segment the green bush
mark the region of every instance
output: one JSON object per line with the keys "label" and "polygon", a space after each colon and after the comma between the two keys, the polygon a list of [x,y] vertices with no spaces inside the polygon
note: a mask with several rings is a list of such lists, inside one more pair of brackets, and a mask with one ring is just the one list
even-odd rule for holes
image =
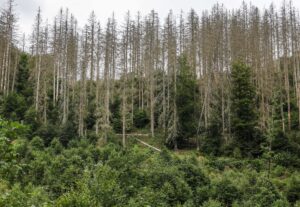
{"label": "green bush", "polygon": [[213,189],[212,193],[213,198],[220,201],[227,206],[231,206],[234,201],[240,199],[241,195],[241,191],[240,193],[236,186],[234,186],[232,182],[226,178],[213,184]]}
{"label": "green bush", "polygon": [[211,199],[207,201],[201,206],[204,207],[222,207],[222,205],[219,201],[215,200],[211,200]]}
{"label": "green bush", "polygon": [[286,195],[289,202],[294,204],[295,203],[300,200],[300,177],[299,175],[297,176],[292,176],[289,181],[288,184],[287,195]]}
{"label": "green bush", "polygon": [[134,112],[133,123],[134,121],[134,126],[137,128],[144,128],[148,125],[150,120],[149,119],[147,114],[145,110],[141,109],[139,109]]}
{"label": "green bush", "polygon": [[24,97],[16,93],[10,93],[9,95],[5,97],[2,107],[2,109],[1,111],[3,116],[8,119],[15,121],[24,120],[25,113],[27,109],[26,102]]}

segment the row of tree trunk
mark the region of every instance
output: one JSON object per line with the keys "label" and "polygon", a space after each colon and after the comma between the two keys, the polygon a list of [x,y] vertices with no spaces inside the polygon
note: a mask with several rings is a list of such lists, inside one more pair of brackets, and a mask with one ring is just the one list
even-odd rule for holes
{"label": "row of tree trunk", "polygon": [[[178,136],[178,119],[176,101],[176,82],[178,70],[177,57],[183,53],[187,54],[189,64],[199,87],[193,91],[200,91],[199,105],[197,109],[201,112],[199,117],[198,132],[205,131],[209,125],[213,108],[219,106],[221,110],[222,131],[225,139],[230,133],[230,68],[233,61],[240,60],[251,66],[253,75],[253,82],[256,87],[261,129],[266,130],[275,107],[273,99],[278,99],[282,131],[292,129],[292,99],[296,99],[295,103],[298,108],[298,124],[300,124],[300,76],[299,59],[300,21],[299,14],[291,3],[284,3],[277,11],[272,4],[268,9],[260,10],[254,6],[243,3],[240,8],[230,11],[218,3],[209,11],[204,11],[200,16],[192,9],[186,17],[182,12],[178,17],[171,12],[162,22],[154,10],[144,17],[139,13],[133,17],[128,11],[123,22],[118,26],[113,14],[108,20],[106,25],[101,27],[93,11],[90,16],[86,25],[82,28],[78,28],[76,18],[66,10],[60,10],[52,25],[42,20],[42,11],[38,9],[31,38],[30,52],[35,62],[31,72],[31,78],[34,83],[34,107],[38,115],[46,125],[49,106],[58,107],[60,124],[65,124],[70,118],[71,110],[75,111],[79,136],[85,136],[87,127],[85,122],[91,105],[95,108],[93,112],[95,117],[94,129],[97,135],[103,135],[105,141],[111,128],[111,112],[110,106],[116,95],[121,95],[121,107],[123,142],[125,147],[126,128],[128,124],[133,122],[135,109],[142,109],[149,112],[150,120],[150,133],[154,137],[156,128],[162,129],[168,140]],[[13,0],[9,0],[6,8],[0,15],[0,93],[6,95],[14,89],[18,56],[16,33],[16,19],[13,8]]]}

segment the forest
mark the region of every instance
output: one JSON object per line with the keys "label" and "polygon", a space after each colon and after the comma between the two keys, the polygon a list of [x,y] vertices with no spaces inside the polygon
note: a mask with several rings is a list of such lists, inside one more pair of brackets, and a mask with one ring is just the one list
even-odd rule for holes
{"label": "forest", "polygon": [[126,13],[122,22],[118,22],[114,14],[101,24],[93,10],[84,26],[80,27],[74,15],[67,8],[59,10],[53,20],[45,20],[41,9],[36,7],[36,15],[30,36],[20,35],[15,0],[7,0],[0,13],[0,207],[49,207],[139,206],[266,207],[300,207],[300,12],[291,2],[283,1],[278,9],[273,3],[265,10],[244,2],[235,10],[226,9],[226,5],[216,4],[209,10],[199,13],[192,9],[187,13],[174,14],[171,9],[167,16],[161,19],[154,9],[147,15]]}

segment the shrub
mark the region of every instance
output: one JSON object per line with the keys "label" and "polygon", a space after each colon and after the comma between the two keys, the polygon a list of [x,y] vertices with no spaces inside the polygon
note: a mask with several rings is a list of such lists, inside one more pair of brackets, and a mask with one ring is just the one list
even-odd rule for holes
{"label": "shrub", "polygon": [[211,200],[206,201],[202,206],[203,207],[222,207],[222,205],[219,201],[210,199]]}
{"label": "shrub", "polygon": [[216,182],[213,186],[213,198],[214,198],[220,201],[226,205],[227,206],[231,206],[234,201],[240,198],[241,194],[238,190],[236,186],[234,186],[232,182],[229,180],[225,178],[220,181]]}
{"label": "shrub", "polygon": [[142,128],[146,127],[149,123],[149,119],[147,114],[145,110],[141,109],[139,109],[134,112],[133,123],[134,121],[134,126],[137,128]]}
{"label": "shrub", "polygon": [[293,178],[292,176],[288,183],[287,196],[288,201],[292,203],[296,203],[296,201],[300,200],[300,177],[293,176]]}

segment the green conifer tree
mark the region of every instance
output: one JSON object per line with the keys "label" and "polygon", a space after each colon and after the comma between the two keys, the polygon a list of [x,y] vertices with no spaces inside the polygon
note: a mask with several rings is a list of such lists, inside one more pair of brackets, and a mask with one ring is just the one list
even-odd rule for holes
{"label": "green conifer tree", "polygon": [[255,98],[255,89],[251,81],[251,72],[250,68],[243,63],[238,62],[233,64],[231,74],[231,82],[232,86],[231,93],[231,108],[233,139],[233,147],[241,151],[242,155],[247,156],[251,155],[256,156],[260,154],[260,145],[262,142],[262,138],[261,134],[258,129],[258,120],[256,111]]}

